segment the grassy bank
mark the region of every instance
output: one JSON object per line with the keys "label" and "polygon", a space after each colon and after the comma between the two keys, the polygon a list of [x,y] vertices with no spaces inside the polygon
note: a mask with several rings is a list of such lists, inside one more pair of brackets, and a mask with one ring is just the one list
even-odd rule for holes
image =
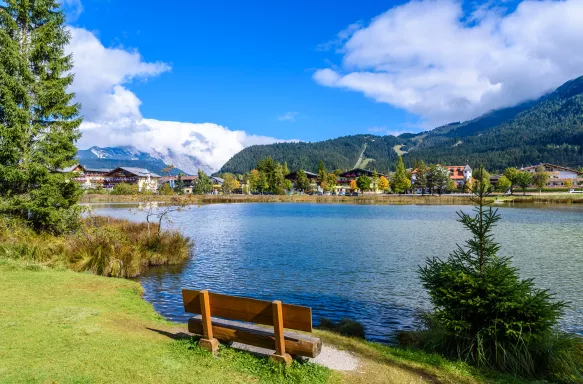
{"label": "grassy bank", "polygon": [[176,231],[162,231],[158,236],[156,224],[151,224],[149,229],[147,223],[136,223],[124,220],[102,217],[90,217],[85,219],[78,230],[73,233],[57,236],[46,233],[37,233],[20,220],[0,217],[0,257],[17,261],[23,264],[37,265],[61,268],[67,268],[77,271],[88,271],[98,275],[121,277],[134,277],[139,275],[141,271],[150,266],[169,264],[178,264],[184,262],[189,256],[192,245],[191,241]]}
{"label": "grassy bank", "polygon": [[357,371],[339,373],[317,365],[294,362],[291,368],[284,371],[281,367],[271,364],[267,359],[221,346],[219,359],[198,348],[197,341],[186,334],[186,325],[167,322],[155,312],[150,304],[141,299],[141,287],[134,281],[97,276],[65,270],[56,270],[37,264],[22,262],[0,257],[0,370],[0,383],[108,383],[112,382],[137,383],[417,383],[529,383],[512,378],[475,370],[462,363],[449,361],[438,356],[375,344],[322,331],[315,332],[326,344],[350,351],[361,361]]}
{"label": "grassy bank", "polygon": [[[372,204],[387,205],[391,204],[404,205],[468,205],[472,204],[468,196],[438,195],[431,196],[409,195],[381,195],[367,194],[358,197],[336,196],[285,195],[184,195],[180,198],[192,204],[229,203],[268,202],[328,203],[365,204]],[[505,204],[583,204],[583,194],[555,193],[544,193],[540,195],[538,193],[524,196],[517,194],[512,196],[494,195],[490,199]],[[87,194],[82,197],[81,202],[86,203],[119,203],[124,202],[131,203],[145,201],[145,197],[140,195],[119,195],[97,194]],[[154,200],[162,202],[176,199],[176,196],[168,196],[161,195],[155,196]]]}

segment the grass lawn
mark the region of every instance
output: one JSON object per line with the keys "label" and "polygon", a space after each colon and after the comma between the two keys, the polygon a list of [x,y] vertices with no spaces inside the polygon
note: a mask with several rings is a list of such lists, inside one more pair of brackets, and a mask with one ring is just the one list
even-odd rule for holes
{"label": "grass lawn", "polygon": [[109,278],[63,270],[46,269],[32,264],[28,265],[0,258],[0,383],[259,383],[421,383],[425,382],[462,383],[520,382],[511,378],[484,375],[460,363],[451,362],[433,355],[393,348],[343,337],[327,332],[317,331],[324,341],[353,352],[362,361],[358,371],[347,373],[336,372],[320,366],[295,362],[292,367],[285,370],[263,358],[225,347],[221,347],[219,359],[198,348],[194,339],[170,337],[184,333],[187,326],[166,321],[154,311],[151,305],[140,298],[141,288],[138,283],[126,279]]}

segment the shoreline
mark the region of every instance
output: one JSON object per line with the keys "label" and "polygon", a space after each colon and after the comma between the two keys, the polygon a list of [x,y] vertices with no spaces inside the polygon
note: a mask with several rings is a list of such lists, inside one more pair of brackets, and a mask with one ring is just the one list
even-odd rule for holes
{"label": "shoreline", "polygon": [[[424,195],[374,195],[370,194],[356,197],[338,196],[283,195],[155,195],[156,202],[168,202],[177,198],[184,199],[187,204],[246,203],[305,203],[383,205],[472,205],[471,195]],[[540,195],[494,195],[490,198],[493,204],[507,206],[520,205],[583,204],[583,195],[564,193],[544,193]],[[95,203],[141,203],[151,201],[151,197],[147,195],[120,195],[86,194],[80,198],[80,203],[90,204]]]}

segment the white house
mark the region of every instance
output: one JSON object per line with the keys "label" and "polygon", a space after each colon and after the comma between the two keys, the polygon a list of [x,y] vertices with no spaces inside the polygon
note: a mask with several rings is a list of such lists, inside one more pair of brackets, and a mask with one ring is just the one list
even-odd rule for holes
{"label": "white house", "polygon": [[564,167],[547,163],[542,163],[537,165],[522,168],[523,171],[527,171],[532,173],[536,173],[536,169],[540,167],[544,167],[545,171],[549,174],[550,178],[547,184],[549,186],[562,186],[566,180],[571,180],[575,184],[583,184],[583,173],[571,168]]}

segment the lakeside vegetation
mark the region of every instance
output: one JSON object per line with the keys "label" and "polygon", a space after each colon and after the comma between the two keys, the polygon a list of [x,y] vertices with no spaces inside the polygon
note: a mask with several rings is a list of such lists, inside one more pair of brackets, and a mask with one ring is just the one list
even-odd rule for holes
{"label": "lakeside vegetation", "polygon": [[104,383],[116,382],[133,383],[226,383],[346,383],[350,384],[379,383],[494,383],[533,384],[537,382],[500,374],[490,370],[480,370],[463,363],[446,359],[437,355],[403,348],[397,348],[318,330],[314,333],[327,344],[352,353],[360,360],[359,368],[354,372],[339,373],[315,364],[303,364],[296,362],[286,370],[262,358],[221,345],[219,359],[199,348],[196,340],[186,333],[186,325],[166,321],[141,297],[142,287],[132,280],[108,278],[9,259],[0,256],[0,289],[3,293],[1,301],[0,316],[3,346],[0,350],[0,375],[3,383],[42,382],[75,383],[79,382]]}
{"label": "lakeside vegetation", "polygon": [[67,268],[81,272],[87,271],[98,275],[118,277],[136,277],[149,266],[180,264],[188,259],[193,244],[191,240],[174,230],[158,232],[159,225],[155,223],[150,224],[150,230],[147,223],[137,223],[126,220],[91,216],[81,221],[74,232],[58,235],[46,232],[39,232],[22,220],[0,216],[0,257],[29,265],[36,265],[57,268]]}

